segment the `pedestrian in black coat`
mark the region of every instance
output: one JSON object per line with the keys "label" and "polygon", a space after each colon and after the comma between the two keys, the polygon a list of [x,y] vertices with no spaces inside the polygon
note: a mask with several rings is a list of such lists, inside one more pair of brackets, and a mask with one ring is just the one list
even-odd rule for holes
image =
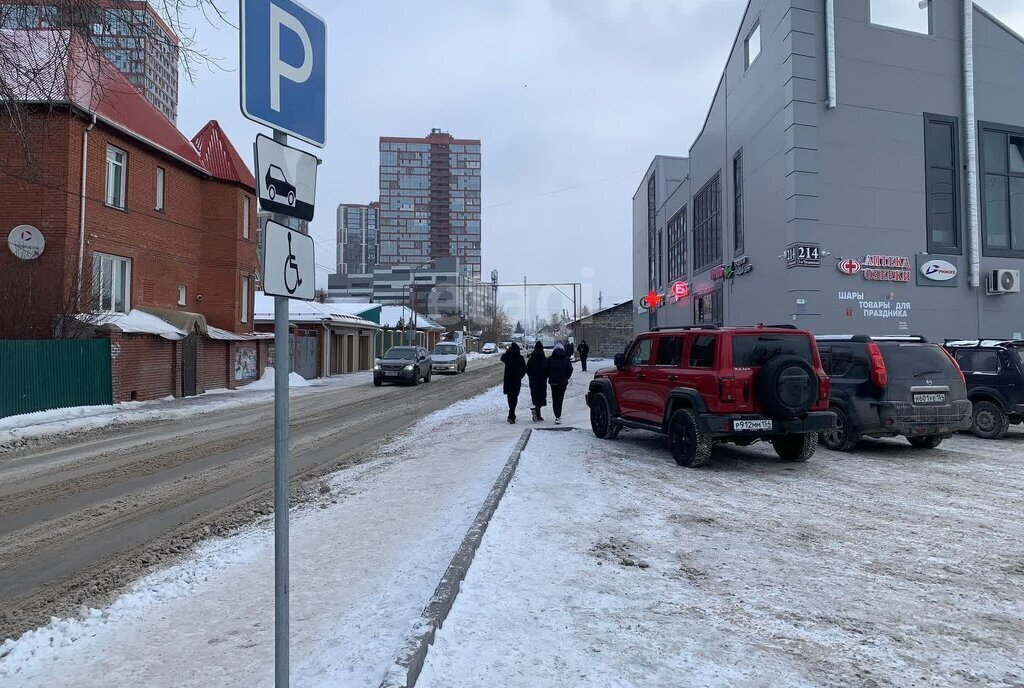
{"label": "pedestrian in black coat", "polygon": [[508,420],[510,424],[516,424],[516,417],[515,413],[522,384],[522,380],[526,373],[526,362],[521,353],[518,344],[513,342],[508,349],[502,356],[500,360],[504,363],[503,392],[507,395],[509,409]]}
{"label": "pedestrian in black coat", "polygon": [[534,422],[543,421],[540,410],[547,404],[547,362],[542,343],[538,340],[527,362],[527,373],[531,393],[533,418]]}
{"label": "pedestrian in black coat", "polygon": [[562,344],[558,343],[548,361],[547,369],[548,375],[548,381],[551,387],[553,407],[556,424],[560,424],[564,398],[573,369],[572,364]]}
{"label": "pedestrian in black coat", "polygon": [[577,352],[581,362],[581,370],[586,373],[587,370],[587,359],[589,355],[590,348],[585,339],[583,339],[577,347]]}

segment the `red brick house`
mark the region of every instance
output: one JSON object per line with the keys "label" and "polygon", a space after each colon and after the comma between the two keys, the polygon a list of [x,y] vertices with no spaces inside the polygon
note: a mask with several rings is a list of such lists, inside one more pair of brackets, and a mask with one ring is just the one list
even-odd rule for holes
{"label": "red brick house", "polygon": [[[0,197],[0,241],[15,227],[29,224],[42,232],[46,247],[38,259],[22,260],[0,244],[0,339],[34,339],[69,336],[68,324],[112,340],[115,401],[198,393],[214,387],[231,387],[258,377],[266,363],[266,349],[252,333],[254,275],[258,269],[255,179],[219,124],[212,120],[190,141],[131,85],[87,40],[64,31],[12,31],[24,45],[23,57],[34,69],[33,80],[17,84],[24,101],[20,123],[0,118],[0,179],[5,187]],[[0,75],[16,82],[19,75]],[[65,55],[54,64],[52,55]]]}

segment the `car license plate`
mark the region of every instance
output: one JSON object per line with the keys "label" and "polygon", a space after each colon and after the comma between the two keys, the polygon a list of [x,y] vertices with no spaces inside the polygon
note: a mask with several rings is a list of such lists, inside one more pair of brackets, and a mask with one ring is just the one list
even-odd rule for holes
{"label": "car license plate", "polygon": [[919,404],[944,403],[946,399],[946,394],[914,394],[914,403]]}
{"label": "car license plate", "polygon": [[399,375],[400,374],[396,371],[388,371],[383,374],[387,377],[398,377]]}
{"label": "car license plate", "polygon": [[737,420],[733,421],[733,427],[734,431],[771,431],[773,428],[773,422],[767,419],[765,420]]}

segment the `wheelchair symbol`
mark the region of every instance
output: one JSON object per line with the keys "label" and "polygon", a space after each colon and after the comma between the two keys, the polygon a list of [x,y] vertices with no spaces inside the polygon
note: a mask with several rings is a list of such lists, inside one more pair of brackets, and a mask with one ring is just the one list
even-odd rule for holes
{"label": "wheelchair symbol", "polygon": [[[290,231],[287,236],[288,246],[288,255],[285,262],[284,269],[284,279],[285,287],[289,294],[294,294],[302,282],[295,256],[292,250],[292,236]],[[294,279],[289,279],[292,273],[294,274]]]}

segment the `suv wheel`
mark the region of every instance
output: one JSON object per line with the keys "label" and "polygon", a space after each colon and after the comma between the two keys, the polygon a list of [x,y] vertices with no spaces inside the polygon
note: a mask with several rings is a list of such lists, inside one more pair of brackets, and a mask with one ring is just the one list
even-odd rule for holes
{"label": "suv wheel", "polygon": [[944,438],[937,435],[908,438],[908,440],[913,447],[921,449],[933,449],[938,447],[942,442]]}
{"label": "suv wheel", "polygon": [[998,405],[989,401],[981,401],[973,404],[973,420],[971,430],[976,436],[986,439],[1001,439],[1009,429],[1009,418]]}
{"label": "suv wheel", "polygon": [[700,432],[696,419],[691,411],[682,409],[674,412],[669,421],[668,428],[668,437],[669,445],[675,460],[679,465],[690,468],[696,468],[704,466],[711,460],[712,442],[710,438]]}
{"label": "suv wheel", "polygon": [[614,439],[618,436],[622,426],[612,421],[610,406],[609,402],[605,394],[597,394],[592,398],[590,412],[592,430],[598,439]]}
{"label": "suv wheel", "polygon": [[787,435],[773,439],[772,443],[776,453],[782,460],[792,462],[805,462],[813,456],[818,440],[818,433],[803,433],[799,434]]}
{"label": "suv wheel", "polygon": [[834,451],[847,452],[852,450],[856,445],[859,437],[853,432],[850,417],[840,406],[834,406],[830,409],[838,415],[834,429],[819,434],[820,442],[827,448]]}

